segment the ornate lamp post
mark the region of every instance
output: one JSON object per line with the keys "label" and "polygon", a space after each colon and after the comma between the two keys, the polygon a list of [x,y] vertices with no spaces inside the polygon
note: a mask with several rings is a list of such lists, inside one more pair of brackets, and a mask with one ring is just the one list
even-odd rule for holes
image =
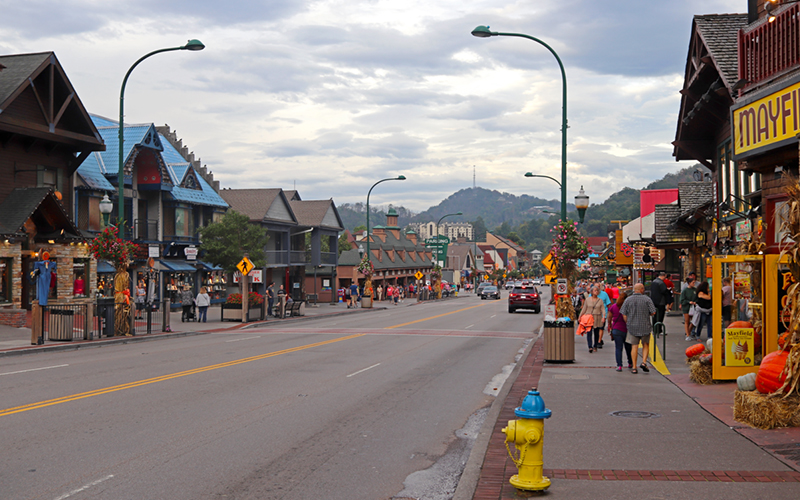
{"label": "ornate lamp post", "polygon": [[131,73],[138,64],[149,57],[159,53],[179,50],[200,51],[206,47],[199,40],[193,39],[188,41],[186,45],[178,47],[158,49],[143,56],[134,63],[126,73],[122,83],[120,94],[119,129],[118,138],[118,151],[119,155],[118,176],[118,222],[120,233],[120,237],[124,239],[124,233],[125,231],[123,222],[124,218],[124,155],[124,95],[127,81]]}
{"label": "ornate lamp post", "polygon": [[109,225],[109,221],[110,215],[113,210],[113,204],[109,198],[108,194],[104,194],[103,198],[99,203],[99,210],[103,217],[104,227],[106,227]]}
{"label": "ornate lamp post", "polygon": [[584,223],[584,219],[585,213],[589,205],[589,198],[584,191],[583,187],[582,185],[578,195],[575,196],[575,205],[579,215],[579,220],[581,224]]}
{"label": "ornate lamp post", "polygon": [[525,34],[494,32],[490,31],[488,26],[478,26],[472,31],[472,35],[477,37],[484,38],[495,36],[508,36],[525,38],[537,42],[543,46],[553,54],[557,61],[561,71],[563,92],[562,99],[562,149],[561,153],[562,173],[560,185],[562,194],[561,203],[562,220],[566,221],[567,206],[566,197],[567,175],[567,156],[566,152],[567,146],[567,83],[566,76],[563,64],[556,52],[547,44],[539,39]]}

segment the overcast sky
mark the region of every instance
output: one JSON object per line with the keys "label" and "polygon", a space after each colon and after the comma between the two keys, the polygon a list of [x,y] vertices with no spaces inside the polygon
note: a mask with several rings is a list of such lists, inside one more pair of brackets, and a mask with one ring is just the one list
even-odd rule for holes
{"label": "overcast sky", "polygon": [[138,57],[158,48],[181,46],[192,37],[207,45],[201,52],[178,51],[158,54],[138,65],[128,82],[125,97],[125,123],[169,124],[225,187],[296,187],[304,199],[334,199],[337,204],[363,202],[372,183],[383,178],[406,175],[407,181],[383,183],[372,192],[371,204],[399,204],[416,211],[426,210],[457,190],[473,186],[473,165],[479,187],[560,200],[559,187],[548,179],[524,179],[525,171],[561,178],[561,75],[556,60],[543,46],[526,39],[506,37],[476,38],[469,33],[478,25],[489,25],[493,31],[524,33],[542,39],[558,53],[566,69],[568,89],[568,199],[571,203],[582,183],[593,202],[600,202],[624,186],[637,188],[691,164],[674,162],[672,147],[693,14],[746,12],[747,0],[321,0],[135,0],[0,0],[0,54],[54,51],[88,111],[117,120],[121,78]]}

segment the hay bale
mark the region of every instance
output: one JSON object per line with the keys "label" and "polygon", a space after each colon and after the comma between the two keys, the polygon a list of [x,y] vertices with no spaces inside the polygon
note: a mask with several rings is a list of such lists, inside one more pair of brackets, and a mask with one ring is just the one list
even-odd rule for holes
{"label": "hay bale", "polygon": [[712,365],[704,365],[699,362],[699,360],[696,360],[691,363],[690,372],[690,380],[701,385],[709,385],[714,383],[712,375]]}
{"label": "hay bale", "polygon": [[800,427],[800,397],[794,395],[785,399],[779,395],[767,395],[754,391],[737,391],[735,392],[733,416],[735,420],[746,424],[752,427],[765,430],[783,427]]}
{"label": "hay bale", "polygon": [[686,365],[690,365],[694,362],[699,360],[699,359],[702,355],[710,353],[711,351],[706,348],[704,351],[697,355],[690,357],[686,359]]}

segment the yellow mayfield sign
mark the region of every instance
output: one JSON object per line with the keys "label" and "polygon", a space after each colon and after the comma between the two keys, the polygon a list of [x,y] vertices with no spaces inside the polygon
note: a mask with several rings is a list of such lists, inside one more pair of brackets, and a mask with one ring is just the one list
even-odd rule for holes
{"label": "yellow mayfield sign", "polygon": [[754,328],[729,328],[725,330],[725,366],[731,367],[734,366],[754,366],[754,359],[755,355],[754,348]]}
{"label": "yellow mayfield sign", "polygon": [[751,153],[764,147],[782,145],[793,142],[797,142],[797,135],[800,131],[800,83],[796,83],[748,104],[732,109],[734,158],[738,160],[747,157]]}

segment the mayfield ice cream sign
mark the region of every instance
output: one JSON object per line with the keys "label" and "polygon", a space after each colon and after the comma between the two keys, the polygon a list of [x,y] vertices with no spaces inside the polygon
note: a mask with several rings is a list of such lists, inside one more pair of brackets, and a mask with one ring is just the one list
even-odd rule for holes
{"label": "mayfield ice cream sign", "polygon": [[800,83],[796,83],[756,100],[746,100],[732,108],[734,159],[741,160],[758,153],[798,142],[797,136],[800,131]]}
{"label": "mayfield ice cream sign", "polygon": [[725,366],[754,366],[754,328],[729,328],[725,330]]}

